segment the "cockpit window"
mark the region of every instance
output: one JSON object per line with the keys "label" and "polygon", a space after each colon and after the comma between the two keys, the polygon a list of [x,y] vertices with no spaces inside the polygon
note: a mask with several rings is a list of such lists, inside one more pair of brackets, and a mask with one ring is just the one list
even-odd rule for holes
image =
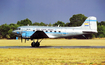
{"label": "cockpit window", "polygon": [[19,29],[20,31],[20,28]]}
{"label": "cockpit window", "polygon": [[17,28],[16,30],[21,30],[21,28]]}

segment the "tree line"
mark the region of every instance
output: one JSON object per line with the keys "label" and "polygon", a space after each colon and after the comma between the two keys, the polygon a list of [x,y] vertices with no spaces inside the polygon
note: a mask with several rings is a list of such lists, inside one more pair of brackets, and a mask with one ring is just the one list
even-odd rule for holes
{"label": "tree line", "polygon": [[[71,22],[65,23],[61,21],[58,21],[53,24],[49,23],[50,24],[46,24],[42,22],[38,23],[40,22],[36,22],[32,23],[32,21],[27,18],[23,20],[19,21],[18,20],[16,24],[13,23],[9,24],[4,24],[0,26],[0,39],[5,38],[10,39],[14,39],[17,37],[11,32],[14,30],[18,27],[20,26],[24,26],[28,25],[33,26],[58,26],[58,25],[62,27],[70,27],[81,26],[86,19],[87,17],[85,15],[81,14],[77,14],[73,15],[70,19],[69,17],[69,20]],[[102,37],[100,38],[105,37],[105,21],[98,22],[97,20],[97,25],[98,33],[94,34],[85,35],[86,38],[99,38]],[[82,36],[78,36],[74,38],[80,38],[78,39],[83,38],[85,37]]]}

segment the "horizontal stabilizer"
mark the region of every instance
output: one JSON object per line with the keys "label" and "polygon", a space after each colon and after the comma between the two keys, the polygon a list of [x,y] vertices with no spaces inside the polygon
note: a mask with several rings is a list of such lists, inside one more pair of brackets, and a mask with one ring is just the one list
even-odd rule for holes
{"label": "horizontal stabilizer", "polygon": [[83,31],[83,33],[95,33],[97,32],[91,31]]}

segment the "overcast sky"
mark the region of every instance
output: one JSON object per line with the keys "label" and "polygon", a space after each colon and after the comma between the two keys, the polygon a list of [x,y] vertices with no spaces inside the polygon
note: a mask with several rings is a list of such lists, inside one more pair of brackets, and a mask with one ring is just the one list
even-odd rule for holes
{"label": "overcast sky", "polygon": [[0,25],[7,23],[8,24],[13,23],[17,23],[17,21],[19,21],[23,20],[27,18],[31,20],[33,23],[36,22],[43,22],[47,24],[51,23],[52,24],[58,21],[59,20],[65,22],[65,23],[70,22],[69,19],[71,17],[73,16],[71,15],[78,14],[83,14],[88,17],[89,16],[93,16],[97,17],[98,22],[103,21],[105,21],[105,0],[0,0]]}

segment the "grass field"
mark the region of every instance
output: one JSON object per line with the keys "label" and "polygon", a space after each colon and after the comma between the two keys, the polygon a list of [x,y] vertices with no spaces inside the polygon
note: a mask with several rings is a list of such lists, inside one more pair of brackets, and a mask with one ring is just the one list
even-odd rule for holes
{"label": "grass field", "polygon": [[[105,49],[103,48],[98,49],[92,48],[88,49],[84,48],[68,49],[61,48],[57,49],[53,48],[31,48],[21,49],[23,48],[17,49],[11,49],[13,48],[3,49],[1,47],[0,52],[0,65],[105,65]],[[84,40],[80,40],[72,39],[74,40],[64,39],[45,39],[41,42],[41,46],[105,46],[105,41],[104,39],[100,39]],[[1,39],[0,42],[0,46],[30,46],[31,41],[29,41],[26,43],[21,43],[20,40],[7,40]]]}
{"label": "grass field", "polygon": [[[42,42],[40,44],[40,46],[105,46],[105,39],[87,39],[89,40],[84,39],[80,40],[82,39],[79,40],[73,39],[46,39],[42,40]],[[0,42],[0,46],[30,46],[32,41],[31,40],[26,42],[26,44],[24,39],[22,43],[21,44],[21,40],[9,40],[1,39]]]}

